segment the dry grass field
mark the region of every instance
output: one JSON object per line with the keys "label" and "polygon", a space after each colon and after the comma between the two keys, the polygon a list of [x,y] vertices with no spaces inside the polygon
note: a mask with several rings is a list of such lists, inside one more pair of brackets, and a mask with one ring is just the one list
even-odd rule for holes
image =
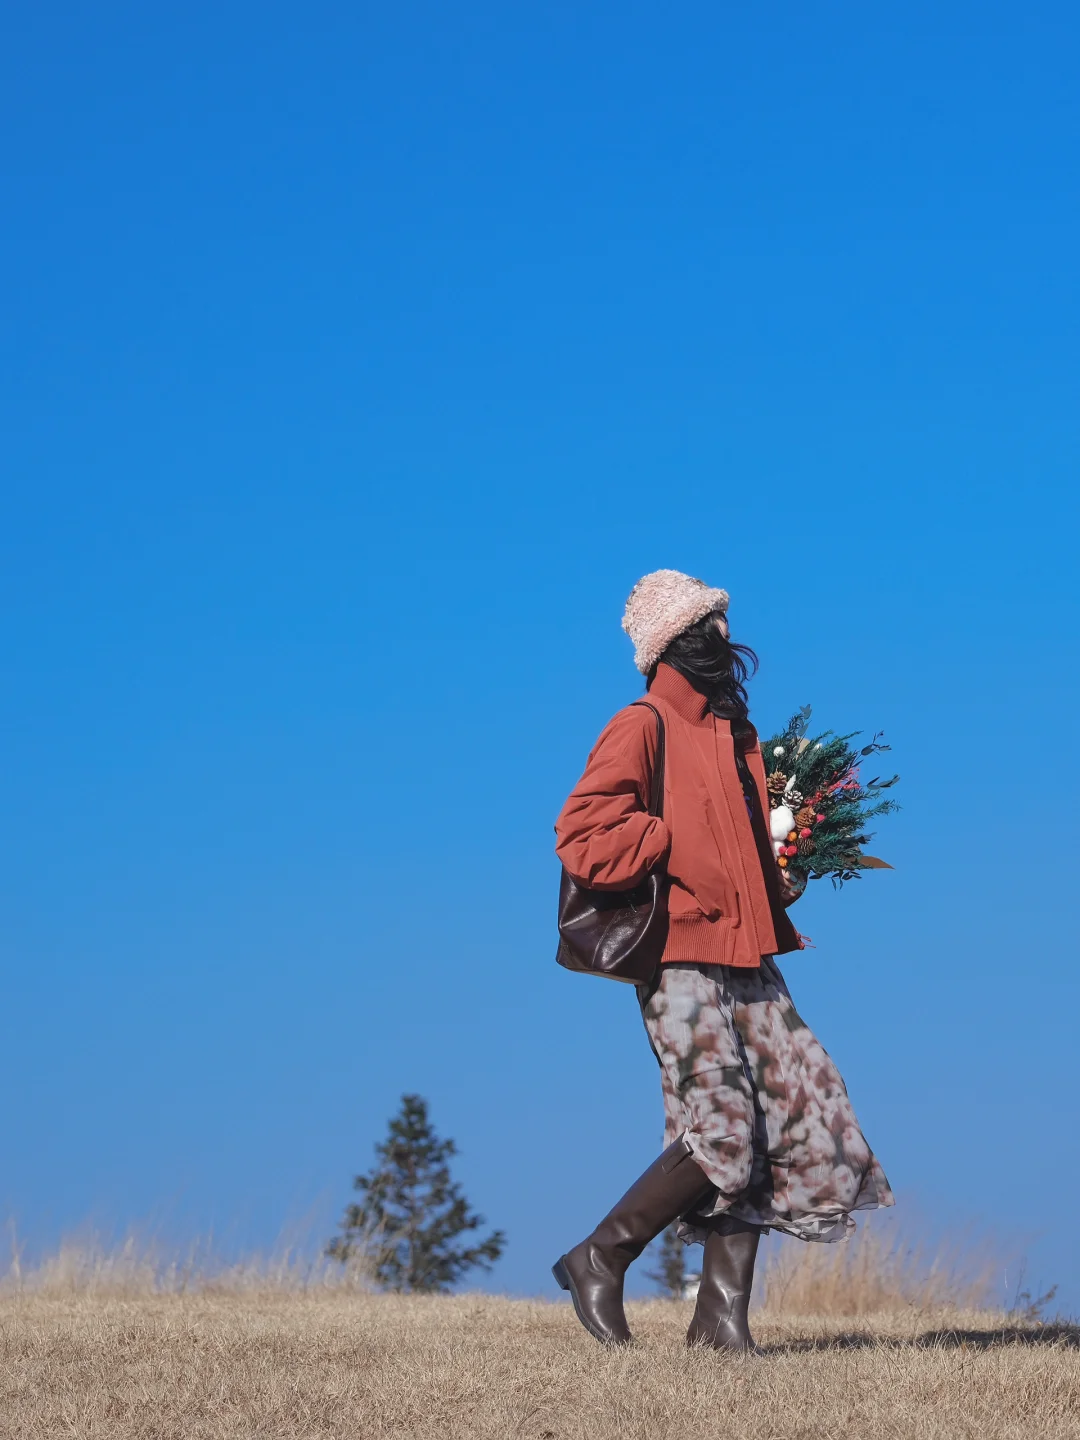
{"label": "dry grass field", "polygon": [[0,1434],[13,1440],[196,1440],[314,1440],[318,1437],[570,1440],[819,1440],[823,1437],[912,1440],[1054,1440],[1080,1436],[1080,1328],[1063,1324],[1011,1323],[1000,1314],[950,1305],[948,1275],[925,1267],[914,1285],[908,1259],[874,1249],[872,1240],[825,1254],[792,1245],[788,1273],[773,1273],[754,1327],[768,1354],[755,1360],[684,1349],[689,1304],[656,1300],[627,1307],[639,1342],[630,1351],[604,1352],[580,1329],[568,1305],[473,1295],[441,1298],[384,1296],[291,1269],[244,1269],[210,1277],[67,1253],[33,1276],[10,1276],[0,1302]]}

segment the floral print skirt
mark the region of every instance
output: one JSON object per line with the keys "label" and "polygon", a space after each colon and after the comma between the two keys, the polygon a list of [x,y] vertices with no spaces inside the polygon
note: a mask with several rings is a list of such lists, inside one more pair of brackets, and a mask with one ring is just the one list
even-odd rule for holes
{"label": "floral print skirt", "polygon": [[716,1189],[714,1196],[679,1224],[685,1241],[704,1242],[707,1232],[694,1218],[722,1216],[768,1229],[774,1228],[805,1240],[838,1241],[855,1228],[850,1213],[894,1204],[888,1181],[861,1132],[842,1079],[829,1056],[797,1012],[775,961],[764,957],[760,969],[688,963],[663,964],[657,989],[642,1005],[646,1029],[661,1068],[667,1145],[682,1137]]}

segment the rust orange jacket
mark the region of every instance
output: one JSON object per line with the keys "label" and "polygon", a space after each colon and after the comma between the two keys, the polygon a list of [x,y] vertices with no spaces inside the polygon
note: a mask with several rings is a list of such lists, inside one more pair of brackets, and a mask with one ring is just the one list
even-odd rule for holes
{"label": "rust orange jacket", "polygon": [[767,824],[769,810],[761,751],[756,743],[744,752],[758,796],[752,821],[739,777],[730,723],[712,714],[704,697],[674,668],[660,664],[647,698],[664,717],[666,734],[665,789],[662,819],[648,815],[648,787],[657,745],[657,724],[652,711],[638,704],[620,711],[604,729],[556,823],[556,851],[564,867],[581,884],[599,890],[624,890],[636,885],[658,864],[665,868],[670,881],[669,900],[670,927],[663,962],[687,961],[756,967],[762,956],[800,949],[800,940],[784,909]]}

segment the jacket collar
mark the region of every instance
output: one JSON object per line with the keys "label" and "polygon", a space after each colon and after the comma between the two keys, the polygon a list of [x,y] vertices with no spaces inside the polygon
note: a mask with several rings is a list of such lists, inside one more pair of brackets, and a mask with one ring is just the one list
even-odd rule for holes
{"label": "jacket collar", "polygon": [[660,663],[648,693],[651,698],[658,698],[666,702],[676,713],[689,722],[700,724],[710,715],[708,701],[690,683],[682,674],[666,663]]}

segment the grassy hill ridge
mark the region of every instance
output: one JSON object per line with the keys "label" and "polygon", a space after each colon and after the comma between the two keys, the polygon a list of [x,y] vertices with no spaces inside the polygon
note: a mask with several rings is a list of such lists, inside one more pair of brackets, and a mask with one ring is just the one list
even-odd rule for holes
{"label": "grassy hill ridge", "polygon": [[1067,1325],[1015,1325],[993,1312],[910,1308],[856,1318],[758,1314],[754,1329],[769,1353],[759,1360],[686,1350],[682,1340],[691,1306],[657,1300],[627,1307],[639,1343],[627,1351],[605,1352],[584,1334],[566,1304],[483,1296],[399,1297],[316,1289],[251,1289],[135,1295],[11,1293],[0,1304],[0,1427],[14,1440],[332,1440],[414,1437],[418,1440],[667,1440],[738,1436],[742,1440],[893,1440],[1021,1440],[1073,1440],[1080,1432],[1080,1329]]}

